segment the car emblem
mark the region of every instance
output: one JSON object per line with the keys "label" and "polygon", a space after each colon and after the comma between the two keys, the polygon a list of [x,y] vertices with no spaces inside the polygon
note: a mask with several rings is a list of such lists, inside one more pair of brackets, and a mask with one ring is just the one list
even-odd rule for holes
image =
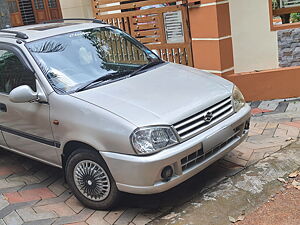
{"label": "car emblem", "polygon": [[213,117],[213,113],[211,112],[207,112],[205,116],[204,117],[204,121],[208,123],[212,121]]}

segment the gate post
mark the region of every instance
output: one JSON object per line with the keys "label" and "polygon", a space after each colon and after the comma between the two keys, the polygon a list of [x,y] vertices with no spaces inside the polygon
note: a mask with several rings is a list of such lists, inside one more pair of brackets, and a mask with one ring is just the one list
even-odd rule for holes
{"label": "gate post", "polygon": [[[189,8],[190,29],[192,41],[192,45],[194,64],[195,67],[222,76],[226,76],[234,73],[234,68],[233,53],[231,31],[229,7],[229,0],[201,0],[201,5],[195,5]],[[189,0],[189,3],[200,2],[196,0]]]}

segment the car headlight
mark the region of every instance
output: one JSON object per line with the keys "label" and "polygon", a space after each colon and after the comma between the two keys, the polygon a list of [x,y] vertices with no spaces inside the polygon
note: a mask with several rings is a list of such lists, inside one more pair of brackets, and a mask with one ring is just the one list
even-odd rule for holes
{"label": "car headlight", "polygon": [[135,150],[138,154],[150,154],[161,150],[171,146],[178,143],[178,140],[172,128],[167,126],[158,126],[156,127],[149,127],[139,128],[134,131],[131,136],[131,142]]}
{"label": "car headlight", "polygon": [[241,92],[237,86],[234,86],[232,95],[233,101],[235,112],[238,112],[243,106],[244,108],[245,103],[246,103],[242,93]]}

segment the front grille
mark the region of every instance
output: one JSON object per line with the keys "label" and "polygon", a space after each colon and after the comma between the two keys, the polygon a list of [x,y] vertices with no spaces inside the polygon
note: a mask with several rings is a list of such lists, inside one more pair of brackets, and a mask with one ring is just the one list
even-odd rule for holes
{"label": "front grille", "polygon": [[204,153],[203,149],[201,149],[181,159],[182,172],[194,166],[199,164],[209,157],[216,154],[217,153],[224,147],[228,144],[229,144],[237,138],[240,132],[241,131],[237,131],[235,134],[224,142],[218,145],[212,149],[205,153]]}
{"label": "front grille", "polygon": [[[231,97],[228,97],[220,102],[206,109],[187,118],[181,121],[176,123],[173,125],[178,134],[181,138],[182,139],[186,139],[196,135],[212,125],[224,119],[230,115],[233,111],[232,103],[231,101]],[[208,113],[212,115],[212,118],[210,122],[205,121],[205,117]]]}

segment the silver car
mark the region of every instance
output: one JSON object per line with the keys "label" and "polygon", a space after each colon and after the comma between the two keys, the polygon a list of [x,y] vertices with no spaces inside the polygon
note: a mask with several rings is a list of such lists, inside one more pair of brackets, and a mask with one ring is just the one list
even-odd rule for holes
{"label": "silver car", "polygon": [[143,45],[119,29],[92,19],[91,22],[68,21],[11,28],[0,31],[0,144],[3,148],[63,169],[66,180],[77,198],[88,207],[96,209],[108,209],[116,204],[121,192],[140,194],[151,194],[165,191],[183,182],[224,156],[242,142],[248,134],[250,115],[250,108],[246,103],[239,89],[230,82],[217,76],[186,66],[165,62]]}

